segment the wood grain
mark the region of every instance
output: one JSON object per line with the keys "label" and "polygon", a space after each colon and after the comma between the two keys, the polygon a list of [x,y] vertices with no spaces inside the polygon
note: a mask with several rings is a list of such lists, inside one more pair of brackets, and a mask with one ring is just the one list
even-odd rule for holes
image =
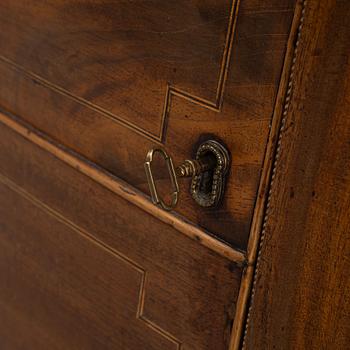
{"label": "wood grain", "polygon": [[348,274],[350,266],[350,222],[349,218],[350,202],[350,175],[349,171],[350,153],[349,143],[350,137],[350,92],[349,79],[350,75],[349,56],[350,29],[349,24],[350,2],[329,0],[320,2],[311,0],[306,3],[303,31],[299,42],[293,78],[293,88],[282,136],[274,180],[272,186],[262,244],[257,264],[254,286],[243,349],[348,349],[350,341],[350,311],[349,294],[350,286]]}
{"label": "wood grain", "polygon": [[53,212],[48,213],[41,204],[11,182],[1,177],[0,197],[6,201],[6,206],[1,206],[1,258],[0,271],[2,282],[0,298],[0,336],[3,349],[78,349],[114,348],[131,349],[141,348],[152,349],[179,349],[180,343],[161,329],[153,330],[148,324],[147,320],[138,315],[140,297],[144,291],[144,281],[146,272],[139,266],[94,240],[86,239],[84,233],[61,220],[57,220]]}
{"label": "wood grain", "polygon": [[97,165],[90,162],[54,141],[13,116],[7,115],[0,112],[0,122],[28,140],[37,145],[44,150],[50,153],[83,174],[89,177],[119,196],[166,224],[172,227],[210,249],[240,265],[245,266],[247,258],[244,252],[235,249],[224,242],[217,239],[204,230],[189,222],[184,217],[163,210],[154,205],[144,194],[128,184],[128,183],[105,171]]}
{"label": "wood grain", "polygon": [[245,325],[245,318],[248,306],[253,282],[256,260],[260,244],[260,239],[265,222],[265,216],[266,200],[269,196],[271,182],[275,175],[275,162],[277,161],[276,152],[279,148],[281,131],[283,127],[286,115],[288,111],[288,102],[290,98],[292,90],[292,79],[295,66],[295,61],[299,40],[301,34],[305,11],[304,2],[298,2],[295,11],[291,30],[287,46],[287,50],[284,62],[278,94],[276,100],[269,138],[259,185],[253,217],[250,230],[249,240],[246,254],[247,256],[247,265],[244,270],[242,277],[235,318],[232,329],[232,334],[230,344],[230,350],[235,350],[239,349],[242,341],[242,335]]}
{"label": "wood grain", "polygon": [[2,124],[0,128],[1,202],[6,204],[1,207],[0,223],[1,265],[0,272],[3,283],[1,290],[0,337],[10,349],[18,349],[25,344],[27,349],[47,349],[47,344],[57,344],[56,348],[74,349],[79,348],[164,349],[198,349],[227,348],[239,287],[242,269],[230,260],[201,245],[140,209],[24,138]]}
{"label": "wood grain", "polygon": [[[34,1],[5,1],[0,3],[0,107],[22,118],[38,129],[144,192],[148,193],[143,167],[144,158],[148,150],[161,142],[174,157],[177,163],[193,155],[198,142],[210,138],[221,139],[231,152],[233,159],[224,204],[216,210],[200,209],[193,201],[188,192],[189,183],[185,181],[181,184],[182,194],[178,211],[188,219],[240,249],[246,249],[259,180],[295,4],[295,0],[271,1],[246,0],[241,2],[228,0],[131,2],[85,1],[73,2],[64,0],[41,3]],[[158,182],[165,192],[168,187],[165,173],[160,172]]]}
{"label": "wood grain", "polygon": [[[0,231],[0,278],[5,282],[0,289],[0,340],[4,349],[71,349],[84,348],[218,350],[243,349],[347,349],[350,342],[349,270],[350,266],[350,172],[350,130],[349,3],[344,0],[287,0],[125,1],[5,1],[0,4],[0,162]],[[233,159],[224,204],[216,210],[201,209],[191,201],[184,181],[178,212],[166,213],[151,205],[144,193],[148,193],[143,167],[144,155],[153,145],[163,145],[179,162],[192,156],[199,142],[209,138],[220,139],[230,149]],[[162,192],[167,192],[166,174],[160,169],[157,179]],[[248,310],[244,339],[240,338],[247,304]]]}

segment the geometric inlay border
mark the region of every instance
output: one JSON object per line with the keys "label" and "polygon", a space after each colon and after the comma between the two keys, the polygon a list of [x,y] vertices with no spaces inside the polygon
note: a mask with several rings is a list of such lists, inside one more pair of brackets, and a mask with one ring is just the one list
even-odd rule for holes
{"label": "geometric inlay border", "polygon": [[22,74],[27,76],[36,81],[41,85],[78,103],[123,126],[157,143],[165,143],[168,120],[172,97],[177,96],[193,103],[218,112],[220,111],[223,101],[224,90],[229,64],[237,18],[239,0],[232,0],[224,48],[217,85],[215,101],[210,101],[177,88],[168,84],[166,88],[165,98],[163,110],[161,118],[160,129],[159,134],[154,134],[135,124],[113,113],[108,110],[72,93],[66,89],[53,83],[20,65],[6,57],[0,55],[0,61],[1,61]]}
{"label": "geometric inlay border", "polygon": [[154,331],[171,342],[175,344],[177,350],[181,350],[182,344],[175,336],[163,329],[155,323],[147,318],[144,314],[145,286],[146,285],[147,271],[142,267],[128,257],[111,247],[102,242],[84,229],[77,225],[54,209],[47,205],[37,198],[15,183],[6,176],[0,173],[0,183],[4,185],[49,215],[58,221],[67,226],[75,232],[99,247],[113,255],[120,260],[127,264],[140,273],[140,283],[139,298],[137,307],[136,318],[144,323]]}

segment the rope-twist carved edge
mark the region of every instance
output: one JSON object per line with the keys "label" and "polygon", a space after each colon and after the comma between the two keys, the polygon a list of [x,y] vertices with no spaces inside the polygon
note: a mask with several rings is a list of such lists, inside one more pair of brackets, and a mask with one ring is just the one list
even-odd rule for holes
{"label": "rope-twist carved edge", "polygon": [[298,49],[305,16],[305,11],[307,0],[302,0],[302,8],[297,33],[293,55],[288,82],[285,100],[284,103],[281,122],[273,166],[270,182],[270,186],[267,199],[264,218],[263,222],[258,251],[251,292],[250,304],[247,313],[245,326],[242,343],[242,350],[246,349],[246,340],[250,324],[250,317],[254,302],[257,280],[260,264],[262,249],[264,245],[264,240],[266,232],[266,227],[270,212],[270,204],[274,181],[279,157],[280,157],[282,140],[290,103],[293,87],[293,77],[295,69],[295,65],[297,58]]}

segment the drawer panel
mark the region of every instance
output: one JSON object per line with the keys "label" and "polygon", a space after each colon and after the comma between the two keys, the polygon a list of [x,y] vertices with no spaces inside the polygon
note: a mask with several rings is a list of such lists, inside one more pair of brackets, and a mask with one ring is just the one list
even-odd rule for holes
{"label": "drawer panel", "polygon": [[[2,124],[0,124],[0,193],[2,205],[0,211],[0,278],[4,283],[0,293],[1,322],[0,337],[11,348],[20,348],[26,343],[26,348],[39,349],[55,348],[59,349],[96,348],[145,349],[179,349],[180,345],[185,349],[227,349],[242,273],[242,266],[202,245],[133,205]],[[17,334],[21,336],[9,338],[8,334]]]}
{"label": "drawer panel", "polygon": [[[192,156],[199,141],[212,137],[223,140],[232,154],[232,164],[223,205],[215,211],[198,207],[188,193],[189,182],[184,181],[178,211],[190,220],[239,248],[245,249],[270,125],[295,4],[295,0],[269,1],[244,0],[172,1],[85,1],[52,0],[43,2],[16,0],[2,0],[0,6],[0,107],[22,118],[35,127],[148,194],[143,164],[147,151],[156,145],[163,145],[179,162]],[[159,174],[158,185],[166,191],[164,174]]]}

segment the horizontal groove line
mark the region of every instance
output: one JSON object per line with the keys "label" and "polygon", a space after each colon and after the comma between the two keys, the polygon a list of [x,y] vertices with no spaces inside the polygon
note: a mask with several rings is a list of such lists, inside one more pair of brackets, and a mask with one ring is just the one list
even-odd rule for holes
{"label": "horizontal groove line", "polygon": [[216,112],[219,112],[220,110],[217,102],[213,102],[200,97],[195,96],[180,89],[175,87],[170,87],[170,94],[176,96],[178,96],[191,102],[194,104],[196,104],[208,109],[210,109]]}
{"label": "horizontal groove line", "polygon": [[0,122],[7,126],[21,136],[35,144],[81,173],[92,179],[112,192],[151,215],[174,228],[200,244],[220,255],[225,257],[241,266],[246,265],[246,255],[241,251],[234,248],[212,236],[203,229],[191,223],[183,217],[175,213],[167,212],[155,206],[144,194],[130,186],[128,183],[122,180],[74,152],[63,147],[40,132],[16,117],[0,112]]}

